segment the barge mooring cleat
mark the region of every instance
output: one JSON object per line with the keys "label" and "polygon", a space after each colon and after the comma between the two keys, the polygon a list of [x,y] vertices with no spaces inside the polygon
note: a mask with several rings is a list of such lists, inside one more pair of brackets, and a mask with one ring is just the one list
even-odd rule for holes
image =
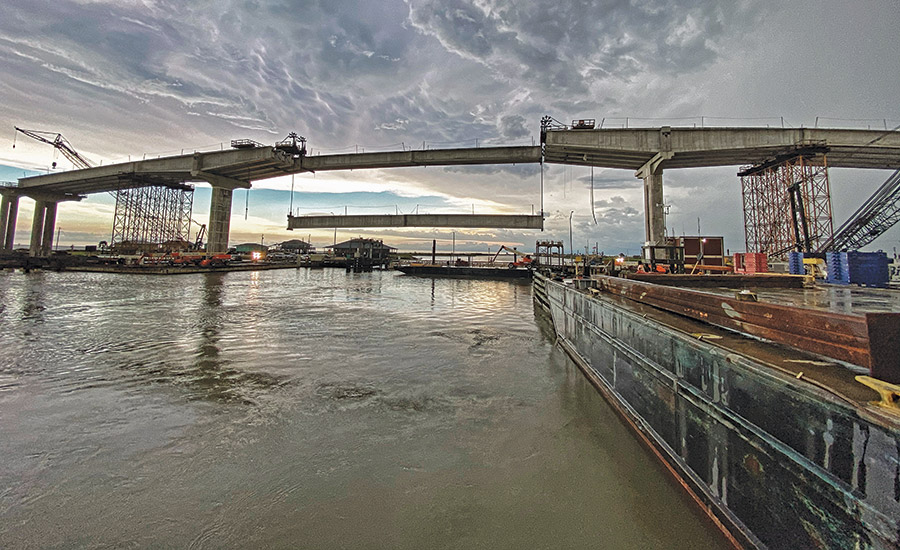
{"label": "barge mooring cleat", "polygon": [[900,386],[893,384],[868,376],[856,376],[855,380],[860,383],[867,386],[876,391],[879,395],[881,400],[870,402],[872,404],[887,409],[896,414],[900,414]]}

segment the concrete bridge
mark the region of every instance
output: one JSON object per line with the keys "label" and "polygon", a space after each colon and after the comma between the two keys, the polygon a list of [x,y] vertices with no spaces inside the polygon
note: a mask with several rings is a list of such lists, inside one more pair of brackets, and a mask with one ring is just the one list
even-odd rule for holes
{"label": "concrete bridge", "polygon": [[402,214],[400,215],[354,215],[332,216],[288,216],[288,229],[339,228],[384,227],[437,227],[460,228],[490,228],[543,229],[543,216],[539,215],[455,214]]}
{"label": "concrete bridge", "polygon": [[[151,185],[179,187],[188,182],[206,181],[213,187],[208,228],[208,252],[215,253],[227,250],[233,189],[251,187],[251,182],[294,173],[345,170],[396,168],[419,166],[448,166],[496,164],[554,163],[634,170],[636,177],[643,179],[645,192],[646,241],[656,243],[664,240],[663,173],[665,169],[762,164],[795,154],[827,155],[828,166],[879,169],[900,169],[900,131],[825,129],[739,128],[693,128],[665,127],[636,129],[550,129],[542,134],[542,146],[443,149],[309,156],[294,154],[266,146],[150,159],[19,179],[18,187],[0,188],[0,244],[10,249],[19,196],[30,196],[37,201],[31,240],[31,254],[48,253],[57,202],[77,199],[86,194]],[[314,221],[313,217],[291,218],[291,223],[304,224],[321,223],[316,227],[349,227],[358,220],[340,220],[341,216],[329,216]],[[515,224],[511,227],[532,227],[534,216],[522,216],[523,220],[481,217],[477,223]],[[433,220],[420,219],[425,226],[440,226]],[[463,227],[461,218],[452,220]],[[384,223],[397,223],[387,218]]]}

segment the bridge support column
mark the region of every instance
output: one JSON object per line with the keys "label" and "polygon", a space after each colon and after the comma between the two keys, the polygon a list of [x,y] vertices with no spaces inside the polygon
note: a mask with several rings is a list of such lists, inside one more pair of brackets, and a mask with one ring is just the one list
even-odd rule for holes
{"label": "bridge support column", "polygon": [[43,233],[41,243],[41,256],[48,256],[51,254],[54,237],[55,225],[58,202],[46,202],[43,229]]}
{"label": "bridge support column", "polygon": [[645,225],[646,241],[656,245],[663,244],[665,237],[665,216],[663,198],[663,177],[661,169],[658,174],[651,174],[643,178],[644,186],[645,210]]}
{"label": "bridge support column", "polygon": [[3,193],[0,197],[0,250],[12,250],[14,246],[19,196],[11,193]]}
{"label": "bridge support column", "polygon": [[212,185],[212,191],[209,218],[207,229],[207,243],[206,252],[210,255],[227,253],[229,239],[230,223],[233,190],[237,188],[249,189],[251,184],[247,181],[206,172],[203,165],[203,156],[198,153],[194,154],[191,171],[192,176],[206,181]]}
{"label": "bridge support column", "polygon": [[42,247],[42,241],[44,233],[44,222],[46,207],[46,201],[42,200],[35,200],[35,205],[33,218],[30,244],[29,255],[33,257],[37,257],[41,255]]}
{"label": "bridge support column", "polygon": [[672,152],[659,152],[635,173],[635,177],[642,178],[644,185],[645,235],[646,245],[664,245],[666,233],[665,208],[663,194],[663,173],[662,162],[673,157]]}
{"label": "bridge support column", "polygon": [[222,254],[227,251],[229,238],[233,188],[218,187],[214,185],[212,188],[212,193],[208,226],[208,237],[206,250],[207,254]]}
{"label": "bridge support column", "polygon": [[51,252],[55,227],[55,222],[58,202],[54,201],[41,199],[35,199],[35,210],[32,223],[32,228],[29,254],[33,257],[39,257],[48,256]]}

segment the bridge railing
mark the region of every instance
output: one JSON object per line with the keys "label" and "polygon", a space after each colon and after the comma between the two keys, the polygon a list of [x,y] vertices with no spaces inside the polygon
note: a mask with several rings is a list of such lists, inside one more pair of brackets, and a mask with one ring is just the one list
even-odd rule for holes
{"label": "bridge railing", "polygon": [[601,129],[630,128],[644,128],[665,126],[687,128],[755,127],[778,128],[800,128],[804,127],[823,128],[881,130],[888,130],[895,129],[900,124],[900,120],[883,119],[859,119],[828,117],[817,117],[812,121],[807,122],[794,120],[789,120],[784,117],[771,117],[753,118],[701,116],[686,117],[602,117],[594,128]]}

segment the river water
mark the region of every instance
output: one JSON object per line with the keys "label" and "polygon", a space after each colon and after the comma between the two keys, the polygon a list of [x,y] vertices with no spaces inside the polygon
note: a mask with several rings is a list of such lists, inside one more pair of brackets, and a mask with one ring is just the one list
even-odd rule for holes
{"label": "river water", "polygon": [[262,548],[728,548],[725,541],[636,440],[554,342],[549,321],[534,309],[530,285],[521,283],[419,278],[388,272],[346,274],[341,270],[304,269],[169,276],[62,273],[0,273],[0,548]]}

